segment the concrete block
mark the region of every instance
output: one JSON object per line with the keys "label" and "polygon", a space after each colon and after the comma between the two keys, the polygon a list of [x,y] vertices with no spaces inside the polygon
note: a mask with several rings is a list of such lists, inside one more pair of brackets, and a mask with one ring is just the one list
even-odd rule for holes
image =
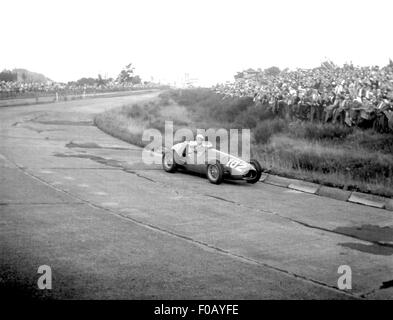
{"label": "concrete block", "polygon": [[292,189],[308,193],[315,194],[317,194],[316,193],[320,187],[320,185],[318,184],[307,182],[300,180],[290,184],[288,187]]}
{"label": "concrete block", "polygon": [[384,208],[385,204],[386,198],[378,196],[363,193],[357,192],[353,192],[348,200],[348,201],[365,205],[380,208]]}
{"label": "concrete block", "polygon": [[261,177],[259,181],[262,182],[263,182],[267,179],[268,175],[267,173],[262,173]]}
{"label": "concrete block", "polygon": [[345,201],[347,201],[351,195],[352,192],[350,191],[343,190],[338,188],[323,186],[321,186],[317,193],[318,195],[331,198],[338,200]]}
{"label": "concrete block", "polygon": [[389,198],[386,198],[385,201],[385,209],[388,210],[393,211],[393,199]]}
{"label": "concrete block", "polygon": [[266,183],[282,187],[287,187],[295,181],[294,179],[290,179],[269,174],[267,178],[263,181]]}

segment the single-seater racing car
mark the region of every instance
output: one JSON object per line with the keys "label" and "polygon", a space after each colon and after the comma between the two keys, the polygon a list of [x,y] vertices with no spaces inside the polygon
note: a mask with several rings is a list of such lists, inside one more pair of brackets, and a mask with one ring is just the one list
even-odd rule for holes
{"label": "single-seater racing car", "polygon": [[174,145],[169,149],[163,150],[162,160],[162,164],[164,171],[172,173],[180,169],[201,174],[206,174],[209,181],[214,184],[220,184],[224,179],[237,180],[244,180],[252,184],[259,181],[262,173],[262,168],[258,161],[252,158],[249,163],[237,157],[236,157],[213,148],[210,142],[185,141]]}

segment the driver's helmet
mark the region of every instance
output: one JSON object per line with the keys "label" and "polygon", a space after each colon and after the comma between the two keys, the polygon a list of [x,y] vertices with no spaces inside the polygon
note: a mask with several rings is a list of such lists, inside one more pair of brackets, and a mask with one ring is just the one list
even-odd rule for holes
{"label": "driver's helmet", "polygon": [[198,134],[196,137],[196,141],[198,145],[200,145],[205,141],[205,137],[201,134]]}

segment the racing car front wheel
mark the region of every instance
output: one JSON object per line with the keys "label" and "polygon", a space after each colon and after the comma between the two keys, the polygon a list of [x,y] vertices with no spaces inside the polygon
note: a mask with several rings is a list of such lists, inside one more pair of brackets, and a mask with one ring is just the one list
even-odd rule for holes
{"label": "racing car front wheel", "polygon": [[250,163],[256,170],[255,174],[253,175],[251,179],[247,180],[247,182],[253,184],[259,181],[261,177],[262,173],[262,168],[260,164],[257,160],[251,158]]}
{"label": "racing car front wheel", "polygon": [[162,159],[162,163],[163,169],[167,172],[168,172],[172,173],[176,171],[176,164],[174,160],[174,158],[173,151],[169,152],[165,152],[163,155]]}
{"label": "racing car front wheel", "polygon": [[223,170],[222,166],[218,163],[214,164],[209,164],[207,167],[207,176],[209,181],[214,184],[220,184],[223,180]]}

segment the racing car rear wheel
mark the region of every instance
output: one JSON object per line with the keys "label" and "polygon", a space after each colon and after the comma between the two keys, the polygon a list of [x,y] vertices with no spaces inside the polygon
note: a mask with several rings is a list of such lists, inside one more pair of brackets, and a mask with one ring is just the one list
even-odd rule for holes
{"label": "racing car rear wheel", "polygon": [[169,152],[165,152],[163,155],[162,159],[162,163],[163,169],[167,172],[168,172],[172,173],[176,171],[176,164],[174,160],[173,150]]}
{"label": "racing car rear wheel", "polygon": [[251,158],[250,163],[256,169],[256,173],[255,174],[251,179],[247,180],[247,182],[253,184],[259,181],[261,177],[262,173],[262,168],[260,164],[257,160]]}
{"label": "racing car rear wheel", "polygon": [[207,167],[207,176],[210,182],[214,184],[220,184],[223,180],[223,170],[222,166],[218,163],[214,164],[209,164]]}

